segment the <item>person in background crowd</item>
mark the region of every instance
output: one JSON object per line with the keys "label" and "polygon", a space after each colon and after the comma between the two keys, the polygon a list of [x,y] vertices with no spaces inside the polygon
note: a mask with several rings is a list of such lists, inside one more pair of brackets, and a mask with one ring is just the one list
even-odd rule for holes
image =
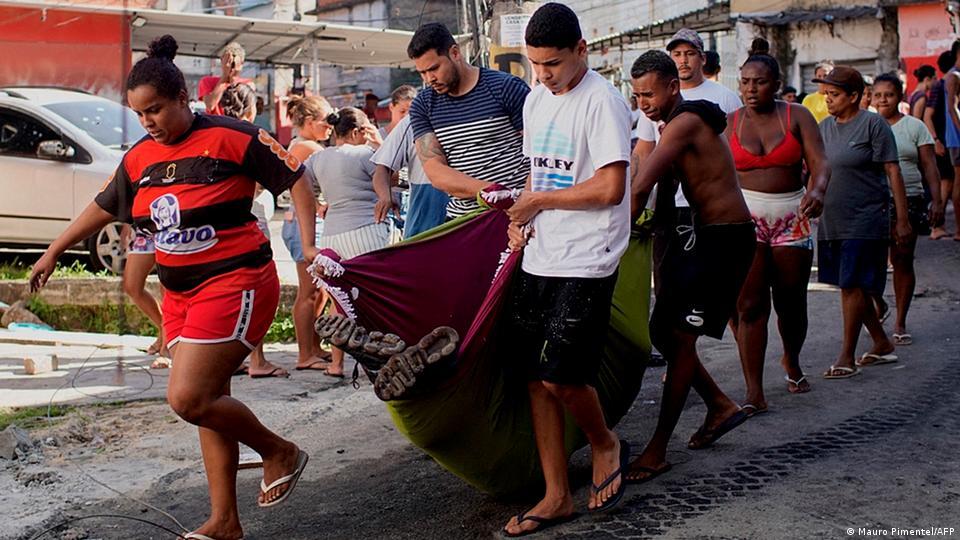
{"label": "person in background crowd", "polygon": [[156,326],[158,330],[158,339],[145,351],[151,355],[157,355],[150,367],[156,369],[169,368],[171,363],[171,355],[164,337],[161,307],[156,298],[145,289],[146,279],[155,266],[155,244],[152,235],[125,227],[124,232],[132,237],[128,245],[127,254],[124,264],[122,278],[123,290],[134,303]]}
{"label": "person in background crowd", "polygon": [[[425,174],[413,140],[413,132],[407,108],[397,107],[404,115],[386,138],[371,160],[377,165],[374,175],[374,187],[379,199],[375,208],[375,220],[380,223],[387,219],[391,211],[399,216],[399,210],[390,190],[395,173],[402,176],[405,171],[410,188],[409,205],[403,230],[404,238],[408,238],[440,225],[445,221],[446,207],[450,199],[447,194],[433,187]],[[406,85],[399,88],[393,93],[405,98],[400,102],[407,101],[407,106],[416,95],[415,89],[410,95]]]}
{"label": "person in background crowd", "polygon": [[798,97],[796,88],[789,86],[784,86],[781,95],[781,99],[787,103],[798,103]]}
{"label": "person in background crowd", "polygon": [[222,110],[219,104],[224,91],[230,86],[237,83],[253,85],[251,80],[240,77],[245,59],[245,51],[239,43],[231,42],[226,46],[220,59],[221,65],[221,76],[206,76],[200,79],[198,86],[198,96],[204,103],[208,114],[221,115]]}
{"label": "person in background crowd", "polygon": [[[253,89],[245,84],[236,83],[230,86],[223,92],[219,105],[222,115],[251,123],[256,116],[256,95]],[[251,352],[249,366],[245,369],[251,378],[288,377],[289,373],[283,368],[270,363],[265,357],[262,342]],[[258,199],[263,187],[258,185],[254,195],[251,212],[257,219],[257,224],[267,240],[271,237],[265,207]]]}
{"label": "person in background crowd", "polygon": [[440,23],[427,23],[418,29],[411,40],[407,52],[427,87],[421,90],[413,101],[409,114],[419,155],[425,172],[433,185],[451,196],[447,209],[447,219],[454,219],[479,208],[476,194],[494,183],[511,190],[524,187],[530,168],[530,162],[523,154],[523,103],[531,88],[522,80],[506,73],[470,65],[449,30]]}
{"label": "person in background crowd", "polygon": [[925,64],[914,70],[913,75],[919,81],[916,88],[907,101],[910,108],[910,115],[918,119],[923,120],[927,102],[927,96],[937,79],[935,69],[931,66]]}
{"label": "person in background crowd", "polygon": [[408,115],[411,104],[417,93],[417,89],[410,85],[402,85],[391,91],[391,100],[389,106],[391,118],[388,124],[379,128],[381,138],[385,139],[397,126],[403,118]]}
{"label": "person in background crowd", "polygon": [[863,97],[860,101],[859,107],[863,110],[867,110],[871,112],[876,112],[872,105],[873,85],[873,78],[869,76],[863,76],[864,82],[864,92]]}
{"label": "person in background crowd", "polygon": [[[373,184],[374,164],[371,160],[375,151],[382,143],[376,128],[362,110],[349,107],[327,114],[326,123],[334,129],[337,146],[323,149],[311,155],[306,164],[313,173],[320,191],[324,196],[328,207],[318,247],[332,249],[343,259],[349,259],[384,247],[388,244],[390,228],[386,223],[377,223],[373,216],[378,197]],[[343,378],[344,351],[335,347],[332,353],[332,362],[325,372],[328,376]]]}
{"label": "person in background crowd", "polygon": [[[906,319],[915,288],[914,253],[918,235],[929,233],[929,223],[937,223],[942,217],[943,210],[939,190],[940,180],[935,160],[934,141],[924,123],[912,116],[902,114],[897,107],[903,97],[903,84],[895,75],[885,74],[876,78],[874,88],[874,106],[891,127],[895,137],[907,200],[907,207],[911,231],[900,243],[890,244],[890,260],[894,268],[893,281],[897,312],[892,336],[896,346],[912,345],[913,338],[906,328]],[[928,207],[924,193],[924,179],[930,187],[932,201]],[[891,230],[896,226],[892,221]]]}
{"label": "person in background crowd", "polygon": [[[781,80],[779,63],[768,54],[753,54],[741,67],[740,91],[747,105],[728,116],[726,135],[729,142],[743,195],[757,229],[757,246],[752,265],[738,300],[737,342],[746,383],[746,397],[741,406],[750,416],[768,411],[763,389],[763,372],[771,307],[771,300],[778,317],[778,328],[783,345],[782,365],[789,393],[804,393],[811,389],[799,361],[807,330],[807,290],[813,257],[813,242],[810,220],[820,216],[830,172],[816,120],[806,108],[798,104],[782,103],[774,99]],[[804,162],[810,174],[805,186]]]}
{"label": "person in background crowd", "polygon": [[[330,366],[330,354],[322,350],[313,326],[318,292],[306,268],[313,261],[306,259],[301,248],[300,229],[295,208],[291,208],[284,215],[281,237],[296,266],[298,287],[292,311],[298,348],[298,358],[295,370],[325,370]],[[318,96],[292,96],[287,105],[287,115],[298,134],[291,142],[288,149],[292,155],[304,162],[313,154],[323,148],[319,142],[331,138],[332,128],[325,119],[333,110],[327,100]],[[315,209],[311,213],[318,231],[322,223],[317,217],[322,217],[328,207],[315,201]]]}
{"label": "person in background crowd", "polygon": [[[151,42],[146,56],[132,67],[125,83],[126,99],[148,134],[127,151],[109,183],[53,243],[35,265],[29,281],[34,291],[46,284],[60,254],[116,218],[154,234],[159,275],[164,286],[163,319],[168,345],[174,355],[167,391],[169,405],[182,419],[198,427],[211,508],[208,520],[183,538],[213,538],[235,540],[243,537],[237,502],[237,472],[240,441],[263,457],[263,476],[256,504],[263,508],[276,506],[290,497],[309,459],[307,452],[267,429],[247,406],[230,396],[230,376],[266,334],[277,309],[280,287],[270,247],[249,213],[257,178],[275,194],[291,188],[294,204],[308,211],[313,209],[313,197],[302,165],[280,148],[277,142],[255,127],[231,118],[193,114],[188,105],[188,93],[183,75],[173,62],[178,46],[173,36],[164,35]],[[313,257],[317,251],[312,242],[302,247]],[[312,224],[303,231],[305,237],[313,234]]]}
{"label": "person in background crowd", "polygon": [[712,51],[705,51],[704,56],[703,74],[705,79],[715,82],[719,82],[719,76],[721,68],[720,56],[718,52],[710,50]]}
{"label": "person in background crowd", "polygon": [[256,114],[253,123],[262,129],[263,129],[269,133],[273,133],[273,129],[271,125],[269,111],[266,110],[266,106],[264,98],[258,95],[256,98]]}
{"label": "person in background crowd", "polygon": [[[826,87],[820,83],[817,92],[809,94],[802,99],[802,103],[814,116],[818,123],[821,122],[830,115],[826,105],[826,97],[825,99]],[[834,67],[832,62],[825,60],[815,66],[814,79],[822,79],[826,77]]]}
{"label": "person in background crowd", "polygon": [[364,97],[364,102],[363,111],[374,126],[378,126],[378,122],[376,116],[380,99],[379,97],[372,93],[367,93]]}
{"label": "person in background crowd", "polygon": [[[861,73],[852,68],[838,65],[828,76],[813,81],[823,86],[831,116],[819,124],[832,172],[824,200],[824,209],[818,228],[818,278],[820,282],[840,287],[843,319],[842,346],[836,362],[822,375],[827,379],[845,379],[860,374],[862,367],[897,361],[895,346],[884,331],[874,302],[882,297],[886,282],[888,247],[891,234],[891,220],[895,220],[893,239],[900,246],[907,240],[911,233],[904,182],[900,170],[896,141],[889,125],[877,114],[859,109],[865,86]],[[861,327],[866,327],[873,341],[872,347],[860,357],[855,357]],[[890,194],[892,190],[895,217],[891,215]]]}
{"label": "person in background crowd", "polygon": [[[924,123],[934,139],[934,150],[941,181],[939,190],[941,199],[945,207],[953,188],[954,170],[951,157],[947,150],[944,142],[946,138],[946,121],[947,117],[946,104],[945,75],[953,68],[954,62],[952,51],[948,50],[940,54],[937,60],[937,66],[943,77],[932,83],[926,102],[923,119]],[[930,238],[936,240],[948,235],[941,218],[941,223],[931,223],[931,229]]]}
{"label": "person in background crowd", "polygon": [[951,48],[951,53],[954,59],[954,67],[944,75],[945,101],[945,144],[948,150],[954,169],[952,188],[948,194],[940,193],[945,201],[949,197],[953,204],[956,223],[955,233],[953,237],[954,241],[960,241],[960,199],[960,159],[960,112],[958,108],[960,104],[960,55],[960,40],[956,40]]}

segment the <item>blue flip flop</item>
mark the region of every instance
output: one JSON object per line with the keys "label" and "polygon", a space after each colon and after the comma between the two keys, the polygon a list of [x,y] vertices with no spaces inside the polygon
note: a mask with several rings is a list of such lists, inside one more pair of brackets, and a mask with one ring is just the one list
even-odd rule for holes
{"label": "blue flip flop", "polygon": [[608,511],[617,505],[623,497],[627,484],[625,476],[623,472],[628,469],[630,454],[630,446],[628,442],[624,440],[620,440],[620,466],[612,473],[599,485],[592,485],[593,494],[604,489],[618,477],[621,477],[621,483],[618,489],[613,496],[600,506],[589,510],[592,513],[596,513]]}

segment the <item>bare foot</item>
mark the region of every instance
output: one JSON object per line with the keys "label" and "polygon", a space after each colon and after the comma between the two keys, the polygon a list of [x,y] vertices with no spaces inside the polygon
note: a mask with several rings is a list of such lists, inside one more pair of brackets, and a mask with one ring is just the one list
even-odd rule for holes
{"label": "bare foot", "polygon": [[216,518],[212,516],[202,525],[192,532],[220,540],[238,540],[243,538],[243,533],[238,514],[234,513],[231,517]]}
{"label": "bare foot", "polygon": [[[572,515],[574,511],[574,503],[571,495],[568,492],[564,497],[555,499],[543,499],[532,508],[524,512],[522,516],[532,516],[547,520],[555,519]],[[507,524],[504,529],[509,534],[516,535],[536,530],[540,528],[540,524],[533,520],[525,520],[519,523],[519,516],[513,516]]]}
{"label": "bare foot", "polygon": [[[597,446],[592,448],[593,477],[593,486],[599,486],[605,482],[610,475],[620,467],[620,443],[614,432],[609,432],[610,442],[604,446]],[[601,506],[613,496],[618,491],[623,479],[622,474],[597,493],[591,489],[591,494],[588,508],[593,509]]]}
{"label": "bare foot", "polygon": [[[286,442],[283,449],[275,456],[263,457],[263,482],[267,485],[269,485],[278,479],[293,473],[296,468],[300,452],[299,448],[295,444],[290,442]],[[292,486],[288,483],[278,486],[264,493],[262,491],[258,497],[258,502],[262,504],[274,501],[285,493]]]}

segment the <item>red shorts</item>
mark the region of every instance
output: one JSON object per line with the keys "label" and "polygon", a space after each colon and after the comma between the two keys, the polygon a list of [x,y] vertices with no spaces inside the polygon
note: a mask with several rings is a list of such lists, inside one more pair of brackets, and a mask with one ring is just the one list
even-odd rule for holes
{"label": "red shorts", "polygon": [[252,350],[262,341],[274,319],[279,300],[279,281],[275,264],[271,262],[259,268],[243,268],[210,279],[194,289],[186,292],[165,291],[162,307],[163,325],[169,348],[180,342],[208,344],[222,343],[238,340]]}

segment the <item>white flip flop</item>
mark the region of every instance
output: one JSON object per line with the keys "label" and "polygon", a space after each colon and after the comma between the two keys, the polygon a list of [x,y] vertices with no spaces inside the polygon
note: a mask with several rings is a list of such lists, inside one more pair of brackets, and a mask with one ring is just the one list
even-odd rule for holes
{"label": "white flip flop", "polygon": [[190,532],[182,537],[186,540],[217,540],[212,537],[195,532]]}
{"label": "white flip flop", "polygon": [[275,500],[265,503],[258,502],[257,504],[262,508],[266,508],[278,505],[287,499],[294,489],[308,461],[309,457],[307,453],[300,449],[295,469],[291,474],[281,477],[268,485],[261,479],[261,494],[265,494],[271,490],[284,484],[289,484],[289,486],[280,497]]}

